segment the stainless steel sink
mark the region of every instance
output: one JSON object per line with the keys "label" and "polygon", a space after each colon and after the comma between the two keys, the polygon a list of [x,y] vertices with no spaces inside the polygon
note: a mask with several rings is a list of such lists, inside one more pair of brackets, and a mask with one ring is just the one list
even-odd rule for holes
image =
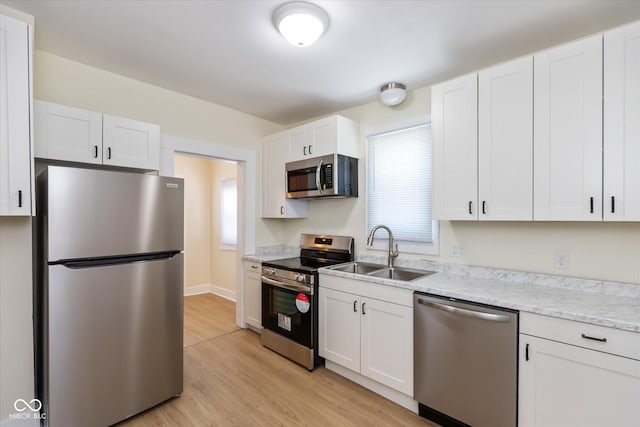
{"label": "stainless steel sink", "polygon": [[436,273],[432,271],[415,270],[395,267],[390,268],[386,268],[386,267],[380,270],[374,271],[368,274],[370,276],[390,279],[402,281],[411,281],[419,279],[430,275]]}
{"label": "stainless steel sink", "polygon": [[349,273],[396,280],[403,281],[413,281],[433,274],[436,272],[424,270],[417,270],[399,267],[394,267],[390,268],[380,264],[361,262],[352,262],[345,264],[341,264],[336,266],[328,267],[330,269]]}
{"label": "stainless steel sink", "polygon": [[350,273],[366,275],[374,271],[379,270],[386,267],[383,265],[370,263],[360,262],[350,262],[350,263],[329,267],[329,269]]}

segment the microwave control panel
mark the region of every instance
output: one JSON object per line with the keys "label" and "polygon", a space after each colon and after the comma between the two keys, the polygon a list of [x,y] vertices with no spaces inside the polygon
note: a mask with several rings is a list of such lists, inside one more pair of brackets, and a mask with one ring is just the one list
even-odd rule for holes
{"label": "microwave control panel", "polygon": [[322,175],[321,180],[321,189],[324,190],[333,188],[333,164],[330,163],[322,166],[321,175]]}

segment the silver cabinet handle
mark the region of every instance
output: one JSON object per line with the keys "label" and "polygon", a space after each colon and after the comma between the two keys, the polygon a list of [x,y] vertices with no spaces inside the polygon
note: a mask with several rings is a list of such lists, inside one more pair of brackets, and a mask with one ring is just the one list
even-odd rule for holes
{"label": "silver cabinet handle", "polygon": [[251,268],[254,269],[258,269],[259,267],[255,265],[252,265]]}
{"label": "silver cabinet handle", "polygon": [[421,299],[418,299],[417,302],[422,305],[432,308],[440,310],[467,317],[480,319],[489,321],[498,322],[502,322],[507,323],[511,320],[509,316],[483,312],[465,309],[432,302]]}

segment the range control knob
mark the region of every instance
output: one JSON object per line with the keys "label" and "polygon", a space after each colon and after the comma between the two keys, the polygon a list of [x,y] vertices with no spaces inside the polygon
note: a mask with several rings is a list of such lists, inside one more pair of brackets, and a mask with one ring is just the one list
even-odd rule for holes
{"label": "range control knob", "polygon": [[304,274],[299,274],[298,276],[297,274],[296,280],[300,282],[302,282],[306,279],[305,278]]}

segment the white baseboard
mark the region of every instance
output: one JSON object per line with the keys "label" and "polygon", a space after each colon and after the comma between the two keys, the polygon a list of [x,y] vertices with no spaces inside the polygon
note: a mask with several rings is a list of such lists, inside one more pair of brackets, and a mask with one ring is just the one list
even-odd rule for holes
{"label": "white baseboard", "polygon": [[211,293],[229,300],[236,302],[236,292],[216,285],[210,284],[203,284],[194,286],[186,287],[184,291],[184,296],[190,296],[208,293]]}
{"label": "white baseboard", "polygon": [[328,360],[325,360],[325,368],[330,370],[354,382],[411,411],[418,414],[418,402],[414,401],[412,397],[406,395],[368,378],[351,370]]}

